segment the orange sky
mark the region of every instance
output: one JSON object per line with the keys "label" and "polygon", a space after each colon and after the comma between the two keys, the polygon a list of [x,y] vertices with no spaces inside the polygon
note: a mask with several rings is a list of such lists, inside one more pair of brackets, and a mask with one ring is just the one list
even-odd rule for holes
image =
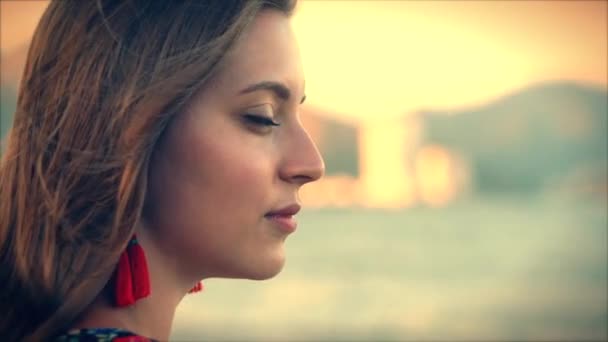
{"label": "orange sky", "polygon": [[[608,1],[456,1],[300,1],[294,20],[294,26],[299,37],[306,70],[308,103],[339,113],[345,119],[354,121],[381,116],[395,116],[425,108],[450,108],[473,105],[536,82],[545,80],[568,79],[607,85],[607,24]],[[1,23],[0,40],[3,54],[28,40],[47,1],[4,1],[0,2]]]}
{"label": "orange sky", "polygon": [[568,79],[607,85],[607,1],[303,1],[295,17],[295,25],[300,41],[306,69],[308,101],[341,112],[344,117],[362,119],[399,115],[421,109],[436,109],[475,105],[532,83],[547,80]]}
{"label": "orange sky", "polygon": [[4,53],[18,47],[29,40],[39,19],[47,5],[48,1],[29,0],[25,1],[11,0],[0,0],[0,47]]}

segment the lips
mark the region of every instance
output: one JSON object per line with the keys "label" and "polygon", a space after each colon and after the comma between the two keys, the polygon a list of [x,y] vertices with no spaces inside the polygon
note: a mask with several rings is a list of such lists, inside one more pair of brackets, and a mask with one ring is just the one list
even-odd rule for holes
{"label": "lips", "polygon": [[293,204],[277,210],[274,210],[263,216],[270,221],[282,231],[286,233],[291,233],[295,231],[297,226],[297,222],[294,217],[300,210],[300,206],[297,204]]}
{"label": "lips", "polygon": [[281,209],[267,213],[265,216],[291,216],[296,215],[299,211],[301,207],[297,204],[292,204]]}

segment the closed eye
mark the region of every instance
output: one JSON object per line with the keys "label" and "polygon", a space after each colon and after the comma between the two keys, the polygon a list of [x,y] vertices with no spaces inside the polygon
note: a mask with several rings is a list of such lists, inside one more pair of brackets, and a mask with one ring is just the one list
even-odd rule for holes
{"label": "closed eye", "polygon": [[275,122],[275,121],[270,118],[263,116],[251,114],[245,114],[244,117],[247,122],[252,124],[264,126],[280,126],[280,123]]}

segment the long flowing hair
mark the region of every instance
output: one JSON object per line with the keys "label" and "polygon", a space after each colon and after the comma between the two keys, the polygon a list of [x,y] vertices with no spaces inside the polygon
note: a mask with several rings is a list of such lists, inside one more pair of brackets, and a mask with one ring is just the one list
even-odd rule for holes
{"label": "long flowing hair", "polygon": [[295,5],[293,0],[198,0],[184,1],[114,0],[57,0],[50,3],[40,21],[33,37],[19,91],[14,121],[0,165],[0,335],[3,341],[23,340],[43,340],[67,327],[97,296],[111,277],[120,254],[128,242],[142,213],[150,157],[168,123],[217,70],[225,55],[261,9],[272,8],[290,15]]}

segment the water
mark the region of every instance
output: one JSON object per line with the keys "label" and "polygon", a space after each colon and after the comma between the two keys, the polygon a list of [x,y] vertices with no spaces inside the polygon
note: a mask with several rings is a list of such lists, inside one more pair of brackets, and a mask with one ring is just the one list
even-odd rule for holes
{"label": "water", "polygon": [[305,211],[300,217],[300,229],[287,241],[287,263],[283,272],[274,279],[262,282],[213,279],[205,281],[206,289],[201,295],[188,296],[177,310],[172,339],[253,340],[549,340],[607,340],[606,322],[608,318],[607,285],[607,218],[605,202],[566,201],[543,198],[478,198],[461,202],[444,209],[421,208],[401,210],[327,209]]}

